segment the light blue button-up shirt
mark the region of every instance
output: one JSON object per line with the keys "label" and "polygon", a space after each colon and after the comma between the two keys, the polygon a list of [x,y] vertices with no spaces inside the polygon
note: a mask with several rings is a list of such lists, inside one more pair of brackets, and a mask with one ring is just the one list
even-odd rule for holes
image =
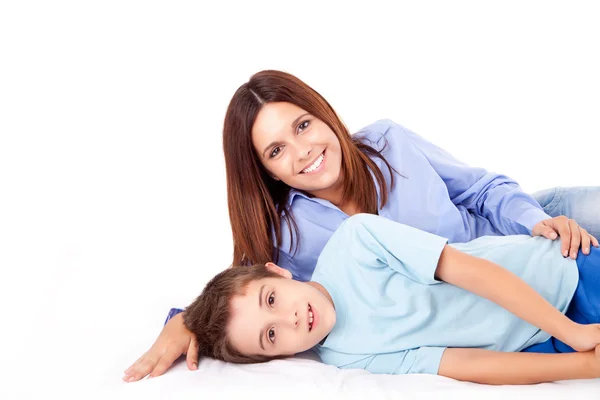
{"label": "light blue button-up shirt", "polygon": [[[323,362],[343,368],[362,368],[374,373],[398,374],[411,373],[437,373],[444,350],[449,347],[468,348],[472,347],[505,352],[514,352],[550,339],[549,334],[526,322],[493,302],[453,285],[435,279],[435,271],[447,239],[374,215],[358,214],[343,222],[322,251],[312,279],[324,286],[332,297],[336,313],[336,323],[323,344],[315,347]],[[518,276],[562,313],[566,312],[580,280],[576,260],[562,257],[559,250],[561,242],[525,235],[480,237],[468,243],[458,243],[449,245],[468,254],[492,261]]]}
{"label": "light blue button-up shirt", "polygon": [[[385,176],[389,192],[387,205],[377,211],[380,216],[447,238],[450,243],[461,243],[486,235],[530,234],[534,225],[543,220],[550,218],[533,198],[523,192],[515,181],[506,176],[489,172],[481,168],[471,167],[457,160],[450,154],[402,126],[389,120],[380,120],[362,129],[355,135],[378,150],[383,149],[382,154],[389,163],[399,174],[394,172],[394,188],[390,187],[390,172],[379,158],[372,158]],[[287,224],[282,222],[282,243],[279,249],[279,265],[292,273],[295,279],[306,281],[310,280],[319,255],[329,238],[348,215],[328,201],[310,197],[301,192],[292,189],[288,200],[294,217],[299,229],[299,244],[296,250],[290,247],[291,241]]]}

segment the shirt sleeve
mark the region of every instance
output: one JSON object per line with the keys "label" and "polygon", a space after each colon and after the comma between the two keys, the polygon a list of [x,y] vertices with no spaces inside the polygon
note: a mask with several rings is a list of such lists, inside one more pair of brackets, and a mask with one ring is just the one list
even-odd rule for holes
{"label": "shirt sleeve", "polygon": [[166,325],[169,320],[178,314],[183,312],[185,310],[183,309],[175,308],[171,308],[165,320],[163,325]]}
{"label": "shirt sleeve", "polygon": [[448,239],[376,215],[368,214],[356,214],[343,222],[336,232],[337,239],[341,242],[339,248],[349,252],[353,261],[362,268],[383,268],[388,267],[414,281],[424,284],[437,284],[442,282],[435,279],[435,274],[441,253]]}
{"label": "shirt sleeve", "polygon": [[513,234],[530,234],[533,227],[542,220],[550,218],[533,198],[522,191],[517,182],[506,176],[488,172],[484,169],[471,167],[453,157],[450,153],[434,145],[408,129],[396,124],[414,146],[428,161],[445,183],[452,202],[457,206],[461,205],[471,212],[482,216],[489,220],[496,229],[506,235]]}
{"label": "shirt sleeve", "polygon": [[288,270],[292,275],[293,279],[300,281],[307,281],[310,277],[308,279],[299,272],[292,258],[282,249],[278,249],[278,254],[277,265],[282,268]]}
{"label": "shirt sleeve", "polygon": [[417,373],[437,375],[443,354],[446,348],[444,347],[420,347],[420,348],[396,352],[373,355],[362,358],[357,361],[341,365],[340,368],[353,369],[351,368],[364,369],[374,374],[417,374]]}

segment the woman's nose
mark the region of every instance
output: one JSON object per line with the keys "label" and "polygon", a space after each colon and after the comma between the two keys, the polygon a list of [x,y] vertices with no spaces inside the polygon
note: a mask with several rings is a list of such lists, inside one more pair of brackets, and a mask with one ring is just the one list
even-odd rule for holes
{"label": "woman's nose", "polygon": [[312,147],[311,143],[301,139],[297,140],[297,145],[298,159],[303,160],[309,157],[310,157],[312,151]]}

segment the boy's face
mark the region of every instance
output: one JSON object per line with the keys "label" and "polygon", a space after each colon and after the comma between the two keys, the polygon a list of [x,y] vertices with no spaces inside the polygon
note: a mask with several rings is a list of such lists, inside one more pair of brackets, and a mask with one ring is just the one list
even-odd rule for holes
{"label": "boy's face", "polygon": [[250,282],[244,295],[233,297],[231,301],[232,316],[228,328],[228,336],[233,346],[246,355],[289,356],[308,350],[324,339],[332,329],[336,320],[335,309],[327,293],[320,285],[313,282],[305,283],[292,280],[289,272],[270,263],[266,266],[284,277],[265,278]]}

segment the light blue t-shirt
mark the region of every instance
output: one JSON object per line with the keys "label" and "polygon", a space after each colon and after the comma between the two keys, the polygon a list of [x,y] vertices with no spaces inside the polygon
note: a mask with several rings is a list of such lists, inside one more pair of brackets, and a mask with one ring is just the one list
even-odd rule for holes
{"label": "light blue t-shirt", "polygon": [[[336,311],[336,324],[322,345],[315,347],[323,362],[342,368],[362,368],[374,373],[400,374],[409,373],[437,374],[443,351],[448,347],[473,347],[506,352],[519,351],[531,345],[546,341],[550,336],[489,300],[434,278],[440,254],[446,243],[446,239],[375,215],[358,214],[345,220],[333,235],[320,256],[312,280],[321,284],[330,292]],[[560,311],[566,313],[577,286],[579,277],[576,261],[559,255],[560,242],[526,235],[486,236],[467,243],[450,245],[466,253],[495,262],[520,277]]]}
{"label": "light blue t-shirt", "polygon": [[[530,234],[534,225],[543,220],[550,218],[533,198],[523,192],[515,181],[508,177],[469,166],[457,160],[453,156],[404,127],[389,120],[380,120],[362,129],[354,136],[378,150],[398,173],[394,173],[395,185],[391,188],[391,176],[384,162],[377,157],[372,158],[384,175],[388,186],[389,194],[387,204],[378,210],[378,215],[446,238],[452,243],[463,243],[484,235]],[[278,264],[291,272],[295,279],[303,281],[310,280],[319,255],[331,235],[348,216],[329,201],[309,197],[301,192],[292,189],[288,200],[299,231],[299,246],[297,250],[290,246],[291,240],[287,223],[281,223],[282,243],[279,247]]]}

